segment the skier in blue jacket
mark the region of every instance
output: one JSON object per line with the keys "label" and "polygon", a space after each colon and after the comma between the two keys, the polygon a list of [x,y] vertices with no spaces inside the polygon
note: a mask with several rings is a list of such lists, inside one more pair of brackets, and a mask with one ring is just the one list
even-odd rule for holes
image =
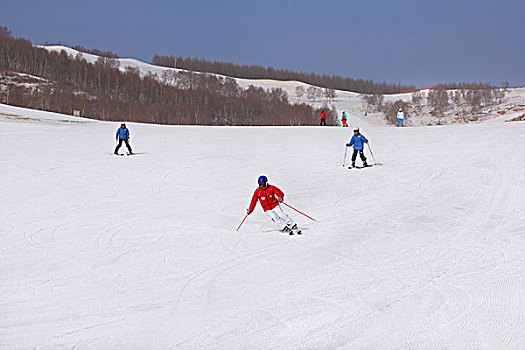
{"label": "skier in blue jacket", "polygon": [[133,154],[131,147],[129,143],[130,138],[130,134],[129,131],[124,123],[122,123],[120,128],[117,130],[116,135],[116,140],[118,141],[118,145],[116,147],[114,151],[114,154],[118,154],[118,150],[119,150],[122,144],[124,141],[129,152],[129,154]]}
{"label": "skier in blue jacket", "polygon": [[354,134],[351,139],[349,143],[345,146],[349,147],[353,146],[354,149],[352,157],[352,167],[356,167],[355,163],[357,156],[358,152],[363,163],[363,167],[368,167],[368,165],[366,161],[366,156],[365,158],[363,151],[365,142],[366,143],[368,143],[368,140],[359,132],[359,128],[355,128],[354,130]]}

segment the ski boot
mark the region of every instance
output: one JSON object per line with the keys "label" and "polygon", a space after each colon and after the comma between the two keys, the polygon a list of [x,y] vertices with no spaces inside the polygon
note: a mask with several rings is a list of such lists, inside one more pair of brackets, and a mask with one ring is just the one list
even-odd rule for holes
{"label": "ski boot", "polygon": [[366,159],[363,163],[363,167],[368,167],[369,166],[366,161]]}
{"label": "ski boot", "polygon": [[295,234],[301,235],[302,233],[302,231],[298,228],[297,224],[294,224],[291,229]]}
{"label": "ski boot", "polygon": [[351,168],[355,168],[356,166],[355,161],[352,161]]}
{"label": "ski boot", "polygon": [[287,225],[283,230],[283,232],[288,233],[290,234],[288,235],[293,235],[294,233]]}

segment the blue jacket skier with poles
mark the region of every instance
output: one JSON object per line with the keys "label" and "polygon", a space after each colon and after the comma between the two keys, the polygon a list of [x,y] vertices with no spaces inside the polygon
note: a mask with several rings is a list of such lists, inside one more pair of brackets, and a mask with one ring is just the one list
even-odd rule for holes
{"label": "blue jacket skier with poles", "polygon": [[354,149],[352,157],[352,163],[351,167],[356,167],[355,163],[357,156],[358,152],[363,163],[363,167],[368,167],[368,165],[365,157],[363,152],[364,146],[364,144],[368,143],[368,140],[359,132],[359,128],[355,128],[354,130],[354,134],[351,139],[349,143],[346,144],[347,148],[353,146]]}
{"label": "blue jacket skier with poles", "polygon": [[118,145],[116,147],[114,151],[114,154],[118,154],[118,151],[122,145],[122,142],[126,142],[125,143],[130,155],[133,154],[131,147],[129,143],[130,135],[129,131],[126,127],[125,123],[122,123],[120,128],[117,130],[116,135],[116,140],[118,141]]}

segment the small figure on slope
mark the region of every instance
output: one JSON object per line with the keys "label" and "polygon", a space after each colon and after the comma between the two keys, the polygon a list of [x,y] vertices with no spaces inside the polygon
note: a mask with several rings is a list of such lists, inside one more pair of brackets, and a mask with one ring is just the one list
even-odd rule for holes
{"label": "small figure on slope", "polygon": [[129,154],[133,154],[131,147],[129,143],[130,138],[130,134],[129,131],[124,123],[122,123],[120,128],[117,130],[116,135],[116,140],[118,141],[118,145],[116,147],[114,151],[114,154],[118,154],[118,150],[119,150],[122,144],[124,141],[129,152]]}
{"label": "small figure on slope", "polygon": [[403,128],[404,126],[404,113],[400,107],[397,113],[397,117],[398,121],[396,126],[399,127],[401,125]]}
{"label": "small figure on slope", "polygon": [[353,146],[354,149],[352,157],[352,166],[350,167],[356,167],[355,163],[357,156],[358,152],[363,163],[363,167],[368,167],[368,165],[365,157],[363,152],[364,144],[369,142],[368,141],[359,131],[359,127],[354,129],[354,134],[348,144],[345,145],[348,147]]}
{"label": "small figure on slope", "polygon": [[342,126],[344,127],[348,127],[347,120],[347,116],[344,110],[342,113]]}
{"label": "small figure on slope", "polygon": [[321,113],[320,112],[321,123],[320,121],[320,126],[325,125],[325,126],[327,125],[326,122],[326,117],[327,119],[326,113],[323,109]]}
{"label": "small figure on slope", "polygon": [[279,204],[279,203],[284,201],[284,193],[278,188],[269,184],[266,176],[263,175],[258,178],[259,187],[255,190],[249,207],[247,210],[247,215],[250,215],[254,210],[258,200],[259,200],[266,215],[269,216],[279,229],[292,235],[295,233],[298,234],[303,234],[293,219],[284,212]]}

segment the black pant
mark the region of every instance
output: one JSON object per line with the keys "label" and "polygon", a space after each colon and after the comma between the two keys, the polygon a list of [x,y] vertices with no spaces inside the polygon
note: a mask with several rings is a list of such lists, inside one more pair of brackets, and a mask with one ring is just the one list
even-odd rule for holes
{"label": "black pant", "polygon": [[327,123],[326,125],[326,119],[321,119],[320,126],[325,125],[326,127]]}
{"label": "black pant", "polygon": [[120,148],[122,144],[122,142],[125,142],[126,146],[129,151],[129,153],[132,153],[132,150],[128,139],[119,139],[119,142],[116,148],[115,149],[114,153],[116,154]]}
{"label": "black pant", "polygon": [[352,159],[352,163],[355,163],[355,161],[357,157],[358,151],[360,156],[360,157],[364,164],[366,163],[366,157],[364,155],[363,150],[358,150],[354,149],[353,152]]}

